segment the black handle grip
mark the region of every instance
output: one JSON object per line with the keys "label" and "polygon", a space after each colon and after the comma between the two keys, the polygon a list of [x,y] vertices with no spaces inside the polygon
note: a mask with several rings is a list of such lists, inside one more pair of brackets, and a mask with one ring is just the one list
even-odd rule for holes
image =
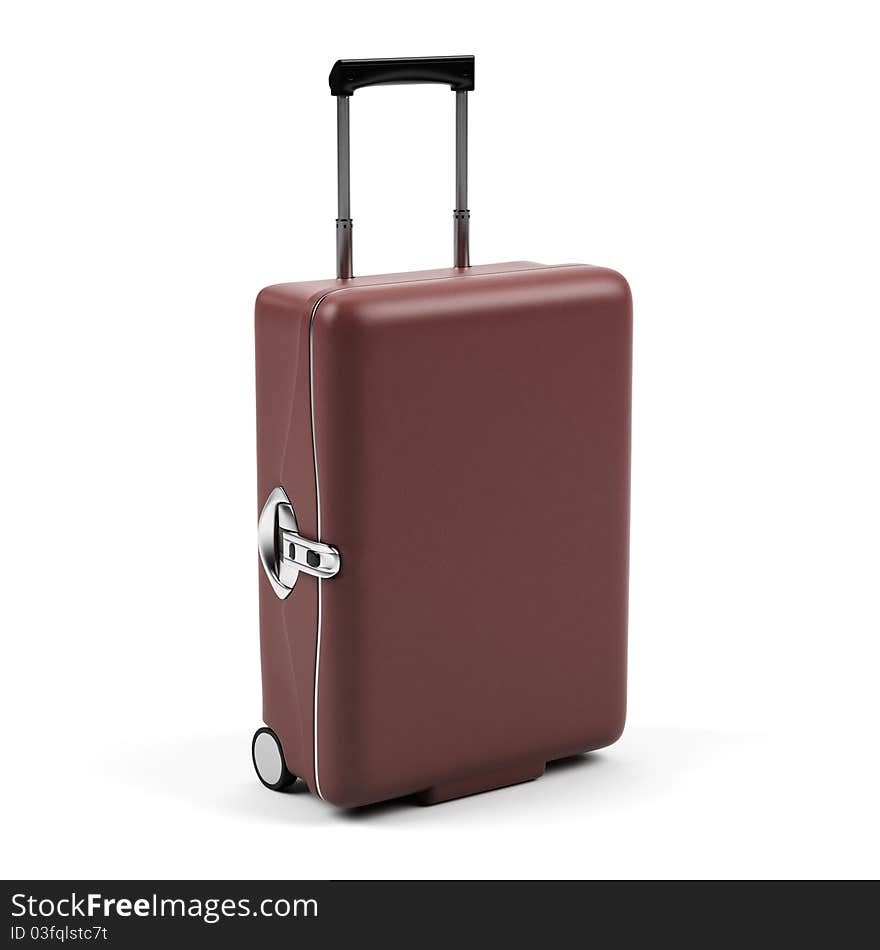
{"label": "black handle grip", "polygon": [[474,55],[465,56],[345,60],[338,60],[334,65],[329,76],[330,91],[333,96],[351,96],[358,89],[374,85],[425,83],[447,84],[456,92],[474,90]]}

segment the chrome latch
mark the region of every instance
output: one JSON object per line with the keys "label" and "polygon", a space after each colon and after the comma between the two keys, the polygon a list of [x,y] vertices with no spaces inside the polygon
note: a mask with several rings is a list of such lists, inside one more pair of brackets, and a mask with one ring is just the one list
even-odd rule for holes
{"label": "chrome latch", "polygon": [[339,552],[331,545],[305,538],[299,533],[294,510],[283,488],[277,487],[270,494],[262,510],[258,525],[258,542],[261,562],[274,591],[280,599],[285,599],[293,589],[300,571],[325,580],[334,576],[340,571],[341,562]]}

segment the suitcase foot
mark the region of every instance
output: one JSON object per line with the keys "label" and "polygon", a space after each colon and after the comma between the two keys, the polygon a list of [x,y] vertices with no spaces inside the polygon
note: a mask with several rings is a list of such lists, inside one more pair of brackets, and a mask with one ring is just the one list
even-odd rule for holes
{"label": "suitcase foot", "polygon": [[282,791],[295,783],[297,779],[287,768],[280,741],[272,729],[267,727],[262,727],[255,732],[252,742],[252,761],[258,777],[264,786],[273,790]]}
{"label": "suitcase foot", "polygon": [[430,805],[533,780],[542,776],[545,770],[545,760],[528,762],[430,787],[418,794],[418,799],[422,804]]}

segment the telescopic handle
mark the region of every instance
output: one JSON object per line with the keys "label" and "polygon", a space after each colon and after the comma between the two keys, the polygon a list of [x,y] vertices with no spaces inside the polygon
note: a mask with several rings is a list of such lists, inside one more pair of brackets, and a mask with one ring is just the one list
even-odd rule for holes
{"label": "telescopic handle", "polygon": [[353,224],[350,209],[350,136],[349,99],[357,89],[375,85],[426,83],[447,84],[456,94],[456,206],[454,212],[454,267],[459,268],[469,267],[469,225],[470,213],[467,207],[467,92],[474,90],[474,56],[353,60],[338,60],[332,68],[329,79],[331,93],[337,100],[338,214],[336,222],[337,278],[347,279],[353,276],[352,249]]}

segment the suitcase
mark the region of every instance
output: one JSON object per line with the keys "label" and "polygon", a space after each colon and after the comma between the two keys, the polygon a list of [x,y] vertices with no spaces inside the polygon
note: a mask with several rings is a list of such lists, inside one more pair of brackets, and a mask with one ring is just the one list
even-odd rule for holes
{"label": "suitcase", "polygon": [[[625,278],[611,269],[575,264],[548,266],[527,262],[469,266],[467,195],[467,93],[474,88],[474,57],[338,61],[329,76],[338,118],[339,206],[336,279],[274,285],[259,293],[255,312],[260,582],[260,632],[264,723],[252,740],[252,760],[262,784],[281,791],[300,777],[318,797],[345,808],[411,795],[432,803],[538,778],[548,762],[608,746],[622,734],[625,715],[631,388],[631,297]],[[453,268],[354,278],[349,200],[349,107],[354,91],[373,84],[448,83],[456,97],[456,197]]]}

